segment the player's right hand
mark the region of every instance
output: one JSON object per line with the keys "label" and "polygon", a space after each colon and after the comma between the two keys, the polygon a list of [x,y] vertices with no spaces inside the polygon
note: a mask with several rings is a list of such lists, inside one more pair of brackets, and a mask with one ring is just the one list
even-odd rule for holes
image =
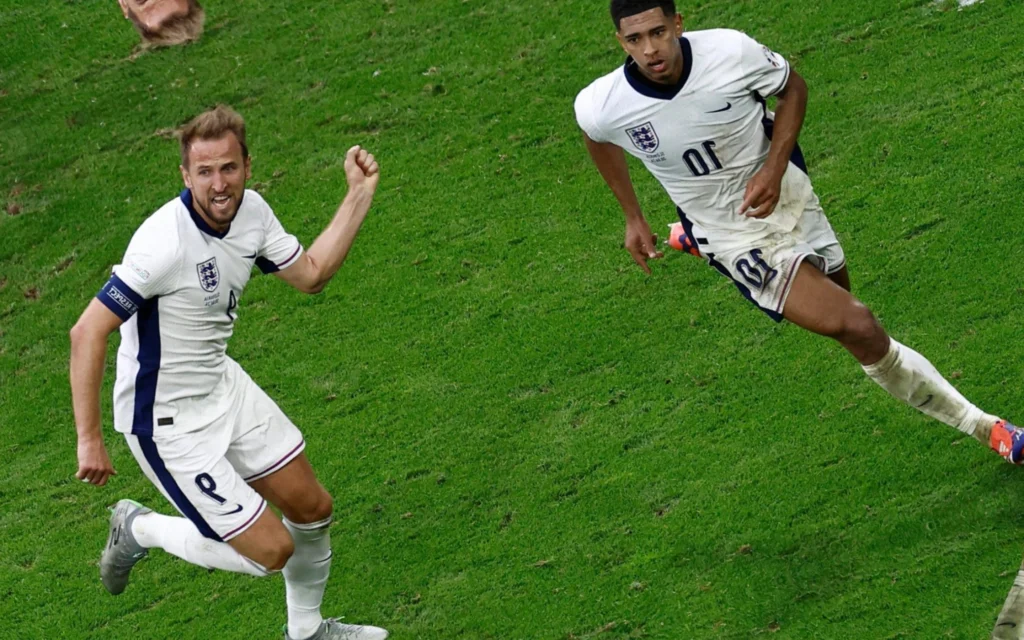
{"label": "player's right hand", "polygon": [[624,245],[634,260],[648,275],[651,271],[647,264],[647,259],[657,259],[663,257],[663,253],[657,250],[657,236],[653,234],[647,221],[641,217],[636,220],[627,221]]}
{"label": "player's right hand", "polygon": [[350,189],[363,188],[367,189],[371,194],[375,192],[380,176],[379,167],[373,155],[358,145],[348,149],[344,165],[348,184]]}
{"label": "player's right hand", "polygon": [[85,440],[79,439],[77,451],[78,463],[78,471],[75,477],[80,480],[98,486],[105,486],[109,477],[116,474],[104,445],[102,439],[89,439]]}

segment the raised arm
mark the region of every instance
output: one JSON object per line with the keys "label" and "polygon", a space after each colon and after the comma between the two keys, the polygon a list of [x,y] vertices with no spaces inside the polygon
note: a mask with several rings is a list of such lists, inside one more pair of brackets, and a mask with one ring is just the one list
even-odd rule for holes
{"label": "raised arm", "polygon": [[346,176],[349,190],[332,220],[307,251],[292,265],[274,274],[300,291],[313,294],[321,292],[343,263],[370,208],[379,179],[379,168],[373,155],[356,145],[347,152],[345,163]]}
{"label": "raised arm", "polygon": [[97,299],[93,299],[70,332],[71,346],[70,379],[77,436],[78,479],[100,486],[105,485],[109,477],[116,474],[104,445],[101,424],[100,396],[109,335],[124,322]]}
{"label": "raised arm", "polygon": [[622,149],[614,144],[594,141],[584,132],[584,139],[591,158],[618,201],[625,215],[626,227],[624,245],[634,260],[645,272],[650,273],[646,260],[660,258],[663,254],[657,250],[657,237],[653,234],[642,212],[631,181],[625,155]]}
{"label": "raised arm", "polygon": [[768,157],[764,167],[780,176],[785,172],[794,149],[805,118],[808,99],[808,88],[805,81],[795,70],[791,70],[788,80],[782,91],[778,95],[773,134]]}

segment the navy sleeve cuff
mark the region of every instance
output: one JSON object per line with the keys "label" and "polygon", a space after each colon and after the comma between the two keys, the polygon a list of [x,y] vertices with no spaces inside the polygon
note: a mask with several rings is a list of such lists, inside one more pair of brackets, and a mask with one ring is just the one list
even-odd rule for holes
{"label": "navy sleeve cuff", "polygon": [[298,245],[289,258],[280,263],[280,265],[262,256],[256,258],[255,264],[263,274],[271,274],[279,271],[283,268],[290,267],[302,249],[302,245]]}
{"label": "navy sleeve cuff", "polygon": [[263,274],[269,274],[274,273],[280,270],[276,264],[269,260],[261,256],[256,258],[255,263]]}
{"label": "navy sleeve cuff", "polygon": [[99,292],[96,297],[116,315],[126,322],[137,312],[145,299],[125,283],[116,275],[112,275],[110,279]]}

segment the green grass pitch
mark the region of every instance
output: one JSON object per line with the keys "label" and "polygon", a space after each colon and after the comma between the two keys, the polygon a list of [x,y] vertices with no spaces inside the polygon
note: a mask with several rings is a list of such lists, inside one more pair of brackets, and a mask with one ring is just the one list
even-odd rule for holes
{"label": "green grass pitch", "polygon": [[[621,248],[622,215],[584,153],[571,108],[576,91],[622,62],[603,0],[397,0],[320,2],[208,0],[207,34],[198,45],[129,58],[135,36],[111,0],[0,0],[0,507],[0,638],[277,638],[284,619],[283,582],[204,572],[158,551],[136,569],[127,593],[112,599],[100,587],[96,562],[106,534],[107,505],[126,496],[170,512],[107,423],[107,440],[119,475],[102,491],[74,481],[75,441],[67,377],[68,329],[104,281],[140,221],[179,191],[175,144],[165,132],[213,102],[230,102],[248,118],[255,182],[289,230],[311,243],[344,195],[343,151],[359,142],[377,154],[384,172],[380,192],[348,263],[322,296],[305,297],[272,278],[255,278],[243,296],[231,352],[307,434],[309,457],[335,499],[334,564],[324,613],[385,626],[401,639],[986,638],[1020,561],[1024,475],[964,436],[889,399],[837,345],[762,317],[716,272],[683,254],[667,255],[646,278]],[[897,338],[921,351],[985,409],[1023,421],[1024,225],[1019,194],[1024,186],[1024,4],[994,0],[963,9],[929,0],[700,0],[681,3],[688,30],[725,26],[744,30],[789,58],[811,86],[809,113],[801,140],[817,190],[846,248],[856,291]],[[641,200],[656,230],[672,221],[674,209],[651,178],[635,170]],[[113,348],[102,402],[109,418]]]}

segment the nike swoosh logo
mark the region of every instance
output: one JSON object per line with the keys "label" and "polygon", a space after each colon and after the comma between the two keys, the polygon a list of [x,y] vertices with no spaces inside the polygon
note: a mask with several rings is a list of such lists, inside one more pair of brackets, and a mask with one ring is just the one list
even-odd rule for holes
{"label": "nike swoosh logo", "polygon": [[933,399],[934,397],[933,395],[929,394],[925,400],[924,402],[919,405],[917,405],[917,408],[921,408],[925,406],[930,403]]}
{"label": "nike swoosh logo", "polygon": [[243,510],[243,506],[237,503],[237,507],[233,510],[229,512],[220,514],[219,515],[223,516],[227,516],[235,514],[240,512]]}
{"label": "nike swoosh logo", "polygon": [[732,105],[731,103],[727,102],[727,105],[723,108],[716,110],[710,111],[707,113],[716,113],[723,112],[727,111],[731,109]]}
{"label": "nike swoosh logo", "polygon": [[251,254],[253,255],[247,255],[241,256],[245,259],[254,259],[257,257],[256,253]]}
{"label": "nike swoosh logo", "polygon": [[1010,627],[1012,628],[1017,626],[1017,624],[1013,622],[1001,622],[996,625],[997,627],[1006,626]]}

